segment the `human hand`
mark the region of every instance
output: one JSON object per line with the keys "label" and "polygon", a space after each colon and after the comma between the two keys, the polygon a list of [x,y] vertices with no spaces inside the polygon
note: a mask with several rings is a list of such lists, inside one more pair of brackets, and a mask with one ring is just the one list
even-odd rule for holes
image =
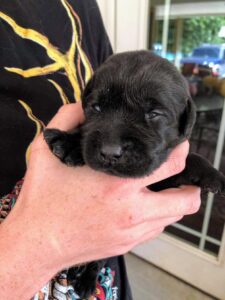
{"label": "human hand", "polygon": [[[27,272],[35,272],[35,267],[42,266],[49,271],[45,274],[39,274],[39,287],[58,271],[69,266],[125,253],[141,242],[154,238],[160,234],[166,226],[179,220],[185,215],[196,212],[200,204],[200,192],[199,188],[189,186],[180,188],[161,191],[156,193],[148,190],[146,186],[178,173],[182,171],[185,165],[185,161],[188,151],[188,142],[185,142],[174,149],[167,161],[150,176],[139,179],[126,179],[108,175],[91,169],[87,166],[81,167],[69,167],[61,163],[51,152],[41,134],[32,145],[30,160],[23,187],[18,200],[13,210],[3,224],[9,231],[9,241],[16,237],[20,238],[17,245],[18,261],[20,268],[23,262],[21,252],[26,254],[27,261],[32,256],[32,267],[28,267]],[[82,123],[84,118],[80,104],[71,104],[63,107],[49,124],[48,128],[57,128],[68,131]]]}

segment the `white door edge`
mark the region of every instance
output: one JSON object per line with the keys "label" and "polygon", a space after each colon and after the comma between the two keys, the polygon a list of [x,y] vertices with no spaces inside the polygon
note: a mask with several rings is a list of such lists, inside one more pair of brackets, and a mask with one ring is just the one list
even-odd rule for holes
{"label": "white door edge", "polygon": [[203,252],[187,243],[172,237],[167,234],[163,234],[158,238],[148,242],[139,246],[132,250],[132,253],[159,267],[192,285],[204,291],[205,292],[217,297],[222,300],[225,300],[225,273],[224,260],[220,260],[213,256]]}

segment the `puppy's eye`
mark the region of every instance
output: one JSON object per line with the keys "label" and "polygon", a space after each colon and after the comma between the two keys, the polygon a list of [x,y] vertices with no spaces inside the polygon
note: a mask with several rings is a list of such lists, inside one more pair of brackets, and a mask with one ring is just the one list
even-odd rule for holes
{"label": "puppy's eye", "polygon": [[148,120],[154,119],[155,118],[161,115],[160,114],[160,113],[156,111],[152,111],[150,112],[145,114],[145,118]]}
{"label": "puppy's eye", "polygon": [[93,110],[97,112],[101,112],[101,108],[99,104],[93,104],[92,107]]}

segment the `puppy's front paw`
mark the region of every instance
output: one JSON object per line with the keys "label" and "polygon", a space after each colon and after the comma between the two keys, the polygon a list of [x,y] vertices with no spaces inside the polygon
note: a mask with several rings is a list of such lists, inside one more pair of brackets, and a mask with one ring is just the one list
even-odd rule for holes
{"label": "puppy's front paw", "polygon": [[62,160],[63,160],[66,154],[66,138],[65,133],[57,129],[45,129],[43,133],[44,134],[44,138],[47,143],[49,147],[56,156]]}
{"label": "puppy's front paw", "polygon": [[176,175],[177,180],[180,184],[178,185],[185,184],[193,184],[199,186],[204,192],[208,192],[217,193],[225,196],[225,176],[211,165],[210,162],[201,156],[195,153],[190,153],[187,158],[186,162],[186,166],[184,170],[180,174]]}
{"label": "puppy's front paw", "polygon": [[209,173],[204,179],[201,180],[201,187],[203,190],[203,191],[215,193],[215,194],[217,193],[221,195],[225,196],[225,177],[222,173],[218,172],[215,175],[214,171],[211,177]]}
{"label": "puppy's front paw", "polygon": [[84,163],[81,151],[81,147],[80,143],[81,137],[80,132],[77,130],[75,133],[71,134],[68,133],[57,129],[45,129],[43,133],[45,141],[46,141],[49,147],[54,154],[56,156],[63,162],[68,165],[72,166],[83,165]]}

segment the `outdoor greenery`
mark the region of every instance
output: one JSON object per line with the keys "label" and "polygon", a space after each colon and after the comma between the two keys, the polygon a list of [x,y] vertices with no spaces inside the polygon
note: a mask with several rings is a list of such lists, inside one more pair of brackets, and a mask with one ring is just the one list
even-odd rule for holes
{"label": "outdoor greenery", "polygon": [[184,22],[183,27],[182,50],[183,53],[186,54],[190,53],[194,47],[198,46],[204,43],[213,44],[220,44],[225,42],[225,38],[219,38],[218,35],[221,27],[225,25],[225,16],[205,16],[203,17],[193,17],[189,19],[185,19]]}
{"label": "outdoor greenery", "polygon": [[[225,43],[225,38],[218,37],[218,34],[222,26],[225,26],[225,16],[204,16],[202,17],[194,17],[183,19],[183,31],[182,36],[181,47],[180,52],[181,50],[183,56],[190,54],[194,48],[204,43],[211,44],[218,44]],[[177,19],[171,19],[169,23],[168,42],[167,51],[173,53],[175,52],[175,43],[177,27]],[[157,32],[155,38],[155,42],[161,44],[162,38],[163,20],[159,20],[157,26]]]}

